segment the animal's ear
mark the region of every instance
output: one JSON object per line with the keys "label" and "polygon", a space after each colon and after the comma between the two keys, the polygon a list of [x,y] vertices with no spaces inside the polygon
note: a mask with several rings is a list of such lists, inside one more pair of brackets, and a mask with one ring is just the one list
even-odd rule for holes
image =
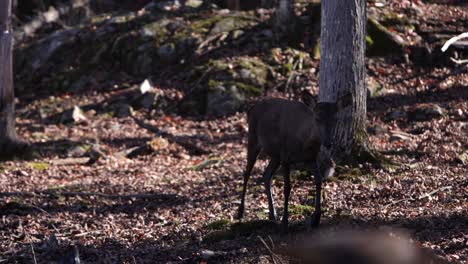
{"label": "animal's ear", "polygon": [[302,102],[309,107],[309,108],[314,109],[317,103],[316,104],[316,99],[308,91],[304,90],[301,94]]}

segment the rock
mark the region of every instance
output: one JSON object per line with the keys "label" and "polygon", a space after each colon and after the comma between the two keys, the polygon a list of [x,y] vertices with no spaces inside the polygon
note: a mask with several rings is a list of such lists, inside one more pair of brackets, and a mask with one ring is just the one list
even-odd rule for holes
{"label": "rock", "polygon": [[[156,1],[155,5],[153,5],[157,8],[164,11],[174,11],[180,8],[181,6],[180,2],[177,0],[168,0],[166,1]],[[150,6],[146,5],[148,6],[144,8],[146,9],[149,9],[154,6]]]}
{"label": "rock", "polygon": [[243,36],[244,34],[245,36],[245,32],[242,30],[236,30],[232,31],[230,36],[231,40],[237,40]]}
{"label": "rock", "polygon": [[207,114],[213,116],[223,116],[232,114],[241,109],[245,102],[245,98],[262,94],[263,88],[267,83],[269,71],[268,66],[258,59],[246,59],[242,58],[226,62],[223,60],[216,60],[195,69],[193,73],[197,77],[193,79],[201,79],[197,76],[204,76],[204,81],[195,83],[198,87],[193,88],[193,92],[188,95],[180,105],[181,114]]}
{"label": "rock", "polygon": [[65,45],[72,43],[76,40],[79,30],[77,29],[70,29],[68,30],[58,31],[42,40],[33,47],[28,54],[24,54],[24,62],[17,62],[23,65],[23,63],[29,66],[31,70],[37,70],[42,67],[48,63],[50,58],[55,54],[55,52]]}
{"label": "rock", "polygon": [[156,151],[160,151],[166,149],[169,145],[169,144],[168,140],[162,137],[158,137],[153,139],[152,140],[147,142],[147,144],[151,149],[152,150],[156,152]]}
{"label": "rock", "polygon": [[376,80],[372,78],[368,78],[367,80],[368,98],[376,96],[380,94],[380,93],[383,89],[382,85],[379,84]]}
{"label": "rock", "polygon": [[407,45],[404,41],[400,36],[395,33],[391,32],[381,24],[377,20],[373,18],[368,18],[367,29],[368,36],[367,36],[366,40],[368,44],[367,51],[369,55],[374,56],[381,56],[393,53],[403,53],[403,48]]}
{"label": "rock", "polygon": [[79,107],[75,105],[72,112],[72,117],[74,122],[76,123],[83,122],[87,121],[87,117],[84,114],[83,110]]}
{"label": "rock", "polygon": [[239,110],[243,103],[245,99],[239,92],[236,86],[232,85],[227,88],[220,86],[213,87],[207,94],[207,103],[206,114],[218,117],[223,116],[234,113]]}
{"label": "rock", "polygon": [[241,79],[244,80],[248,81],[252,80],[252,77],[254,77],[252,72],[248,69],[242,68],[244,69],[240,69],[239,74]]}
{"label": "rock", "polygon": [[428,121],[435,118],[439,118],[445,115],[446,114],[446,110],[436,104],[427,104],[425,105],[421,105],[408,113],[408,119],[411,121]]}
{"label": "rock", "polygon": [[145,93],[150,91],[154,88],[153,87],[148,79],[145,79],[140,85],[139,87],[141,94],[145,94]]}
{"label": "rock", "polygon": [[77,146],[76,146],[67,151],[67,156],[70,157],[83,157],[90,148],[90,146],[88,145],[79,145]]}
{"label": "rock", "polygon": [[464,151],[464,152],[456,156],[455,161],[460,163],[464,165],[467,165],[468,163],[468,151]]}
{"label": "rock", "polygon": [[185,5],[186,6],[193,8],[197,8],[201,6],[203,3],[203,1],[201,0],[186,0]]}
{"label": "rock", "polygon": [[85,116],[83,111],[80,107],[76,106],[74,106],[73,109],[67,110],[65,112],[64,111],[60,117],[60,123],[67,123],[71,122],[78,123],[84,123],[87,121],[87,117]]}
{"label": "rock", "polygon": [[258,23],[253,19],[237,16],[223,16],[215,23],[210,31],[210,35],[213,35],[218,34],[224,32],[229,32],[238,29],[243,29],[249,26],[250,25]]}

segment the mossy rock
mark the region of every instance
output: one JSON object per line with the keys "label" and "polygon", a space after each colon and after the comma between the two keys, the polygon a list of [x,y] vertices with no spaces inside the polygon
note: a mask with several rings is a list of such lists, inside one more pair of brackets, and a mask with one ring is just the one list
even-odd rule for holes
{"label": "mossy rock", "polygon": [[48,169],[49,168],[49,164],[44,162],[31,162],[27,164],[29,165],[28,166],[35,170],[42,171],[44,171]]}
{"label": "mossy rock", "polygon": [[387,27],[392,26],[398,26],[400,25],[405,26],[413,26],[408,18],[408,17],[402,14],[394,13],[386,13],[381,20],[381,24]]}
{"label": "mossy rock", "polygon": [[179,107],[183,114],[191,114],[189,113],[204,114],[214,116],[224,116],[232,114],[241,109],[245,104],[246,98],[261,95],[265,86],[267,85],[269,76],[269,67],[259,59],[253,58],[238,58],[232,61],[214,60],[197,67],[191,72],[193,82],[199,86],[194,88],[196,91],[192,92]]}
{"label": "mossy rock", "polygon": [[367,51],[368,55],[373,56],[382,56],[394,53],[402,53],[405,46],[406,45],[403,39],[395,33],[391,32],[377,20],[373,18],[368,18],[367,23],[367,31],[368,35],[366,37]]}

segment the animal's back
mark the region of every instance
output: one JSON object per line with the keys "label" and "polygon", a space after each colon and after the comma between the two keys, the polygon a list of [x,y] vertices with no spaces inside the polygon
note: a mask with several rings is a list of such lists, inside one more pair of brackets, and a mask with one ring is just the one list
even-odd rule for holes
{"label": "animal's back", "polygon": [[254,140],[265,153],[270,156],[275,156],[282,159],[287,157],[291,161],[302,161],[315,157],[315,150],[307,151],[315,142],[310,142],[316,140],[317,142],[318,138],[314,139],[313,135],[318,135],[315,125],[315,120],[313,112],[304,104],[299,102],[276,98],[272,98],[258,102],[248,111],[249,135],[249,141]]}

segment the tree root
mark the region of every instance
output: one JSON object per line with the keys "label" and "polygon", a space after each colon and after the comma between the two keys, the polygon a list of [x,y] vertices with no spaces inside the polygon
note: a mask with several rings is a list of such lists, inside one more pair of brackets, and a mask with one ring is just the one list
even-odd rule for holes
{"label": "tree root", "polygon": [[373,167],[381,169],[387,169],[400,165],[396,162],[386,157],[382,154],[376,150],[368,146],[368,144],[356,144],[348,155],[340,160],[340,164],[345,164],[354,167],[360,164],[367,163],[372,165]]}

